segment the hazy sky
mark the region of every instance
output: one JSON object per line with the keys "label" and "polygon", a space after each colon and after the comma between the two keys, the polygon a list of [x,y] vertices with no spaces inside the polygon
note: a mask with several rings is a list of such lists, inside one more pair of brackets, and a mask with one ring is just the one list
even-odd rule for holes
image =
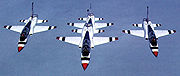
{"label": "hazy sky", "polygon": [[[179,42],[180,36],[179,32],[180,28],[180,0],[0,0],[0,23],[1,27],[0,38],[0,76],[180,76],[180,44]],[[99,34],[94,35],[97,36],[118,36],[119,40],[114,42],[97,46],[91,51],[91,60],[88,67],[85,72],[81,65],[80,55],[81,51],[77,46],[56,40],[56,36],[81,36],[81,34],[72,33],[71,31],[75,27],[67,26],[67,22],[83,22],[81,21],[77,21],[78,17],[86,17],[86,10],[91,2],[92,8],[94,13],[96,17],[103,17],[105,21],[98,21],[101,22],[113,22],[115,25],[111,27],[103,28],[106,32]],[[142,23],[143,18],[146,17],[146,8],[147,4],[150,8],[150,15],[149,17],[153,23],[159,23],[163,25],[155,29],[176,29],[177,31],[175,34],[163,37],[158,39],[159,49],[159,55],[156,59],[150,50],[148,41],[145,41],[145,39],[125,34],[121,32],[124,29],[140,29],[142,28],[133,27],[132,24],[135,23]],[[31,2],[34,1],[35,9],[34,7],[34,12],[38,14],[39,19],[47,19],[50,21],[48,23],[38,24],[43,26],[50,25],[56,25],[57,29],[46,32],[35,34],[29,38],[28,42],[26,46],[21,52],[22,53],[17,54],[17,43],[19,38],[19,34],[8,30],[3,28],[4,25],[25,25],[19,22],[20,19],[27,19],[31,14]]]}

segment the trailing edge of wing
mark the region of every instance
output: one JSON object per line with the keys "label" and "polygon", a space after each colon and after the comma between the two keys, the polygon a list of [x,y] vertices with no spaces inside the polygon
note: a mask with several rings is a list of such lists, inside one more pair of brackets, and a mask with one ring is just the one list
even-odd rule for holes
{"label": "trailing edge of wing", "polygon": [[154,30],[155,34],[157,38],[171,34],[175,33],[177,31],[175,30]]}
{"label": "trailing edge of wing", "polygon": [[17,32],[21,33],[24,27],[25,26],[13,26],[8,25],[4,26],[4,28]]}
{"label": "trailing edge of wing", "polygon": [[81,37],[56,37],[57,40],[59,40],[69,43],[76,45],[79,45],[81,40]]}
{"label": "trailing edge of wing", "polygon": [[94,46],[107,43],[110,42],[118,40],[118,37],[93,37],[93,40]]}
{"label": "trailing edge of wing", "polygon": [[122,32],[136,36],[143,37],[144,37],[144,30],[123,30]]}
{"label": "trailing edge of wing", "polygon": [[41,32],[49,30],[54,29],[57,27],[55,26],[35,26],[34,30],[34,34],[35,33]]}

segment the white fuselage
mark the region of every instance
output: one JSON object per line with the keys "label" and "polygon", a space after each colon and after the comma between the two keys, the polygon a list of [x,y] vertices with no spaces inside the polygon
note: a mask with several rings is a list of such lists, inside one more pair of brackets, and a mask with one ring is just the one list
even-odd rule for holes
{"label": "white fuselage", "polygon": [[143,25],[144,33],[144,35],[145,33],[144,38],[147,39],[149,38],[148,30],[149,32],[148,25],[152,28],[153,32],[154,30],[154,26],[153,26],[151,21],[146,22],[148,21],[143,21]]}
{"label": "white fuselage", "polygon": [[[82,30],[82,35],[81,39],[82,37],[79,47],[82,47],[84,38],[87,30],[89,32],[90,42],[91,45],[90,45],[92,49],[94,46],[93,42],[92,44],[93,40],[94,33],[93,29],[94,30],[93,26],[95,22],[95,18],[94,15],[90,15],[92,16],[88,15],[86,22]],[[91,22],[89,24],[89,22],[91,18]]]}

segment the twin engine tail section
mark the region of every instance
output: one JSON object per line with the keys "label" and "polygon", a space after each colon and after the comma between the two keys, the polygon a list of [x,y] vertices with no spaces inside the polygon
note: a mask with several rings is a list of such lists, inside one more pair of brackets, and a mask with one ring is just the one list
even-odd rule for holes
{"label": "twin engine tail section", "polygon": [[156,46],[152,46],[150,42],[150,48],[152,51],[152,52],[156,58],[158,55],[158,43]]}
{"label": "twin engine tail section", "polygon": [[24,41],[20,41],[20,40],[19,38],[18,45],[18,52],[20,52],[25,46],[27,42],[27,37]]}
{"label": "twin engine tail section", "polygon": [[83,56],[82,52],[81,54],[81,60],[83,69],[86,70],[87,66],[89,65],[90,59],[90,52],[88,56]]}

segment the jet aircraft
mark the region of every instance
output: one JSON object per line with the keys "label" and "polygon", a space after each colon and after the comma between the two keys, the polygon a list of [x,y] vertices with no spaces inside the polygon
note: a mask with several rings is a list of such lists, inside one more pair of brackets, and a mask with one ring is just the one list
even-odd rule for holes
{"label": "jet aircraft", "polygon": [[94,37],[94,34],[104,32],[104,30],[100,30],[100,28],[101,28],[113,25],[113,23],[95,23],[95,21],[103,20],[103,18],[95,18],[94,14],[90,12],[91,7],[90,5],[90,9],[87,10],[88,14],[86,18],[78,18],[78,20],[82,20],[87,22],[83,23],[67,23],[67,25],[73,26],[78,28],[80,29],[75,29],[71,31],[73,32],[80,33],[83,35],[80,37],[58,37],[55,39],[59,40],[69,43],[79,46],[79,49],[80,47],[82,51],[81,52],[81,60],[83,69],[86,70],[87,66],[89,65],[90,57],[90,53],[92,48],[94,48],[94,46],[110,42],[117,40],[118,40],[118,37]]}
{"label": "jet aircraft", "polygon": [[153,24],[149,19],[148,15],[149,11],[149,7],[147,5],[147,18],[145,18],[143,19],[143,23],[141,24],[132,24],[133,26],[143,28],[143,30],[122,30],[122,32],[136,36],[140,37],[144,37],[145,39],[149,41],[150,44],[149,45],[151,50],[155,57],[159,56],[158,55],[158,44],[157,42],[158,38],[166,35],[172,34],[176,32],[176,30],[156,30],[153,28],[161,26],[161,24]]}
{"label": "jet aircraft", "polygon": [[32,34],[41,32],[49,30],[54,29],[57,27],[55,26],[36,26],[36,24],[40,23],[44,23],[49,21],[47,20],[42,20],[38,19],[38,15],[36,14],[34,14],[33,7],[34,2],[32,2],[32,13],[31,15],[28,19],[22,20],[19,21],[25,23],[25,26],[14,26],[8,25],[4,26],[4,28],[14,31],[20,33],[20,38],[18,42],[18,52],[19,52],[24,48],[27,43],[29,36],[32,36]]}

